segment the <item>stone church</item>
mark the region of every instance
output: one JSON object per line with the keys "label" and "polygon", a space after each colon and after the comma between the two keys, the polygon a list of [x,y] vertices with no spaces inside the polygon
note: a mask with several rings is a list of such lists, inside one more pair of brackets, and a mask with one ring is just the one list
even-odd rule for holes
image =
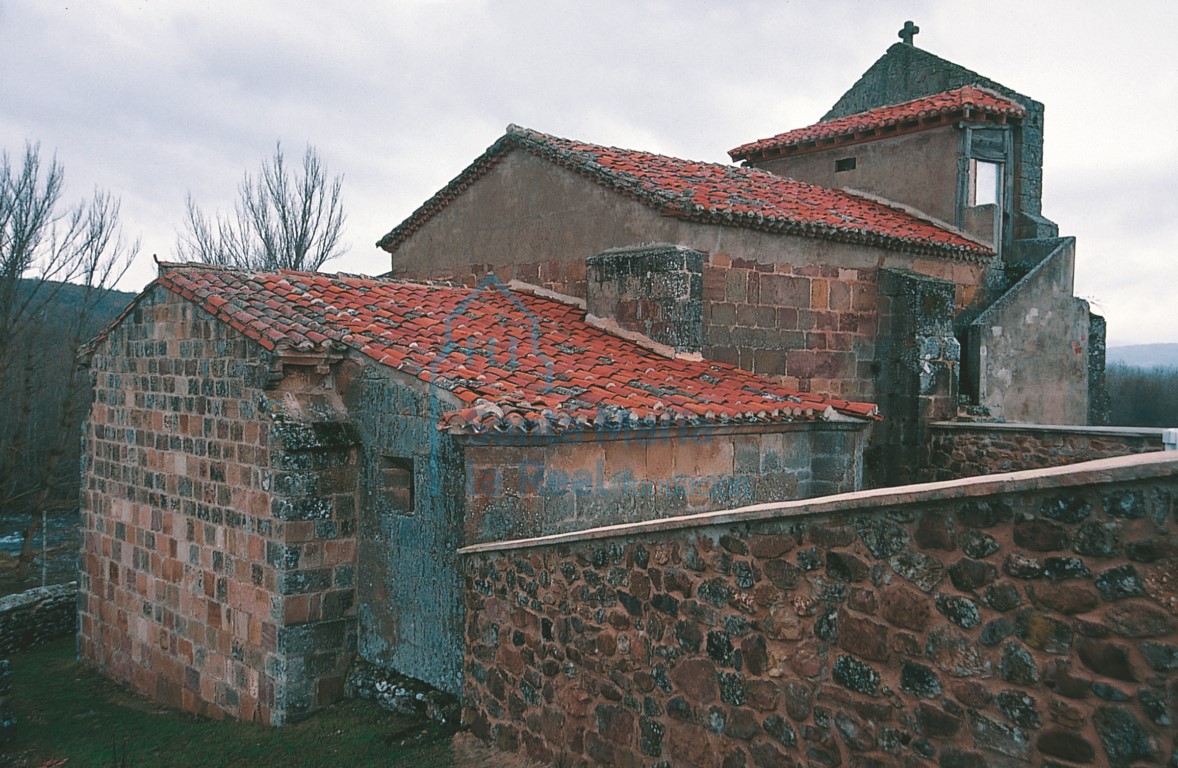
{"label": "stone church", "polygon": [[381,278],[253,272],[170,263],[87,352],[96,392],[85,434],[79,648],[83,659],[160,701],[192,711],[282,724],[341,697],[348,665],[358,657],[461,696],[465,647],[460,547],[857,490],[918,479],[927,424],[956,416],[963,401],[997,419],[1085,424],[1096,411],[1103,359],[1101,323],[1071,291],[1076,245],[1040,213],[1043,105],[910,44],[895,44],[816,125],[741,144],[729,153],[739,165],[705,163],[581,142],[515,126],[377,244],[391,255],[391,273]]}
{"label": "stone church", "polygon": [[1057,424],[1101,422],[1104,322],[1073,294],[1075,242],[1041,214],[1043,104],[910,44],[893,45],[817,124],[739,145],[729,153],[739,166],[704,163],[556,137],[515,126],[379,243],[391,255],[393,276],[446,279],[472,284],[489,272],[584,297],[593,255],[612,250],[662,243],[700,253],[686,293],[674,295],[647,246],[633,255],[634,271],[645,276],[615,305],[592,308],[637,331],[810,391],[878,402],[886,419],[870,441],[869,476],[876,486],[912,480],[927,421],[954,418],[962,400],[1006,421]]}

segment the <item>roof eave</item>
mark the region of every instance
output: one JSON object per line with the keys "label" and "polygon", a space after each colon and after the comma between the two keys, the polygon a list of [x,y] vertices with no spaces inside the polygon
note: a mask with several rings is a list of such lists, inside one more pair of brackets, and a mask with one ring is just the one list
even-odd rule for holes
{"label": "roof eave", "polygon": [[518,430],[501,431],[484,429],[479,431],[453,426],[439,425],[439,430],[468,445],[495,445],[514,446],[556,442],[576,442],[642,439],[661,439],[705,433],[711,436],[734,434],[757,434],[769,432],[795,431],[818,428],[836,430],[859,430],[881,419],[877,412],[867,418],[840,413],[831,418],[817,412],[814,417],[747,422],[735,420],[617,428],[618,429],[591,427],[526,432]]}
{"label": "roof eave", "polygon": [[693,220],[700,223],[739,227],[789,235],[883,248],[913,255],[925,255],[947,257],[975,261],[983,261],[994,257],[996,252],[981,245],[974,248],[920,242],[892,236],[851,229],[840,229],[823,225],[734,213],[724,213],[712,211],[686,212],[664,211],[666,215]]}
{"label": "roof eave", "polygon": [[1022,116],[983,110],[967,105],[931,115],[888,122],[866,129],[858,129],[831,136],[819,136],[775,144],[768,138],[761,147],[762,142],[751,142],[728,151],[728,155],[734,162],[767,161],[789,156],[800,156],[830,149],[858,145],[896,136],[909,135],[949,125],[960,119],[976,122],[992,122],[1002,125],[1021,122]]}

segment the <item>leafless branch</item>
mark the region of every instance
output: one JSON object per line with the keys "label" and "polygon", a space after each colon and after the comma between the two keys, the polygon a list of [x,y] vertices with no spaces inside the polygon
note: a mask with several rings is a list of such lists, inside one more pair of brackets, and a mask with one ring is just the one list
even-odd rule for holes
{"label": "leafless branch", "polygon": [[68,469],[70,457],[76,454],[78,425],[89,401],[85,379],[75,368],[75,358],[85,338],[95,331],[95,309],[125,272],[138,249],[138,243],[124,243],[118,223],[120,203],[106,192],[96,191],[90,200],[68,207],[61,203],[64,173],[55,158],[43,169],[38,145],[28,144],[20,161],[14,163],[6,152],[0,153],[0,511],[31,512],[36,523],[27,530],[21,560],[24,569],[31,559],[30,544],[40,519],[40,510],[60,509],[64,499],[77,496],[76,473]]}
{"label": "leafless branch", "polygon": [[329,179],[317,151],[308,144],[303,157],[301,171],[290,172],[280,142],[272,157],[264,161],[257,177],[246,174],[238,189],[239,197],[232,216],[218,216],[214,221],[204,214],[189,194],[186,201],[187,216],[184,229],[177,237],[177,253],[180,259],[247,269],[272,269],[317,270],[326,262],[343,254],[345,250],[340,241],[346,217],[341,200],[342,176]]}

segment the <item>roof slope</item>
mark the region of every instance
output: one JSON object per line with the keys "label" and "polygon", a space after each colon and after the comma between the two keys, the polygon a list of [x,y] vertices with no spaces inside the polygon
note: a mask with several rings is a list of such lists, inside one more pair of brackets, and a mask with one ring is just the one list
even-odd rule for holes
{"label": "roof slope", "polygon": [[1009,118],[1021,119],[1027,112],[1022,106],[996,93],[973,86],[964,86],[952,90],[825,121],[738,146],[727,153],[734,160],[738,160],[825,148],[830,145],[854,142],[879,136],[916,130],[959,118],[1005,120]]}
{"label": "roof slope", "polygon": [[991,249],[955,231],[901,209],[842,190],[824,188],[757,169],[686,160],[645,152],[608,147],[565,139],[510,125],[506,134],[457,177],[376,244],[390,253],[510,152],[519,149],[580,174],[651,207],[664,215],[704,223],[747,228],[879,246],[901,251],[983,259],[994,255]]}
{"label": "roof slope", "polygon": [[588,323],[583,308],[548,297],[508,289],[490,276],[479,288],[290,271],[256,273],[202,265],[162,264],[157,284],[190,300],[269,350],[298,354],[350,350],[447,391],[466,406],[444,416],[444,426],[455,432],[516,431],[541,433],[596,429],[629,429],[677,425],[767,423],[836,418],[835,414],[863,418],[877,417],[875,405],[837,400],[800,392],[726,364],[666,357]]}

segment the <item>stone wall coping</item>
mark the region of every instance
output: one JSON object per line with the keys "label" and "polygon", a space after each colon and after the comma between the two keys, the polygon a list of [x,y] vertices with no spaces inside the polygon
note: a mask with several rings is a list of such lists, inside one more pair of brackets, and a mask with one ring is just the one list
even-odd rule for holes
{"label": "stone wall coping", "polygon": [[1160,440],[1167,430],[1163,428],[1155,428],[1123,426],[1054,425],[1050,424],[991,422],[940,421],[929,424],[931,428],[962,431],[992,431],[1037,432],[1102,436],[1156,437]]}
{"label": "stone wall coping", "polygon": [[1025,275],[970,323],[971,327],[981,328],[990,323],[992,318],[996,315],[1007,305],[1013,302],[1015,297],[1036,281],[1042,273],[1047,272],[1049,265],[1069,254],[1073,260],[1073,269],[1075,254],[1075,236],[1070,236],[1060,237],[1057,246],[1046,255]]}
{"label": "stone wall coping", "polygon": [[22,592],[0,597],[0,614],[35,605],[46,600],[68,596],[76,594],[78,589],[78,583],[75,581],[66,583],[33,588]]}
{"label": "stone wall coping", "polygon": [[1178,455],[1173,452],[1151,452],[1054,467],[980,476],[954,480],[868,490],[816,498],[767,503],[641,522],[621,524],[531,538],[474,544],[459,549],[460,555],[524,549],[627,536],[644,535],[687,528],[735,525],[775,519],[784,519],[846,512],[1033,491],[1044,491],[1178,476]]}

